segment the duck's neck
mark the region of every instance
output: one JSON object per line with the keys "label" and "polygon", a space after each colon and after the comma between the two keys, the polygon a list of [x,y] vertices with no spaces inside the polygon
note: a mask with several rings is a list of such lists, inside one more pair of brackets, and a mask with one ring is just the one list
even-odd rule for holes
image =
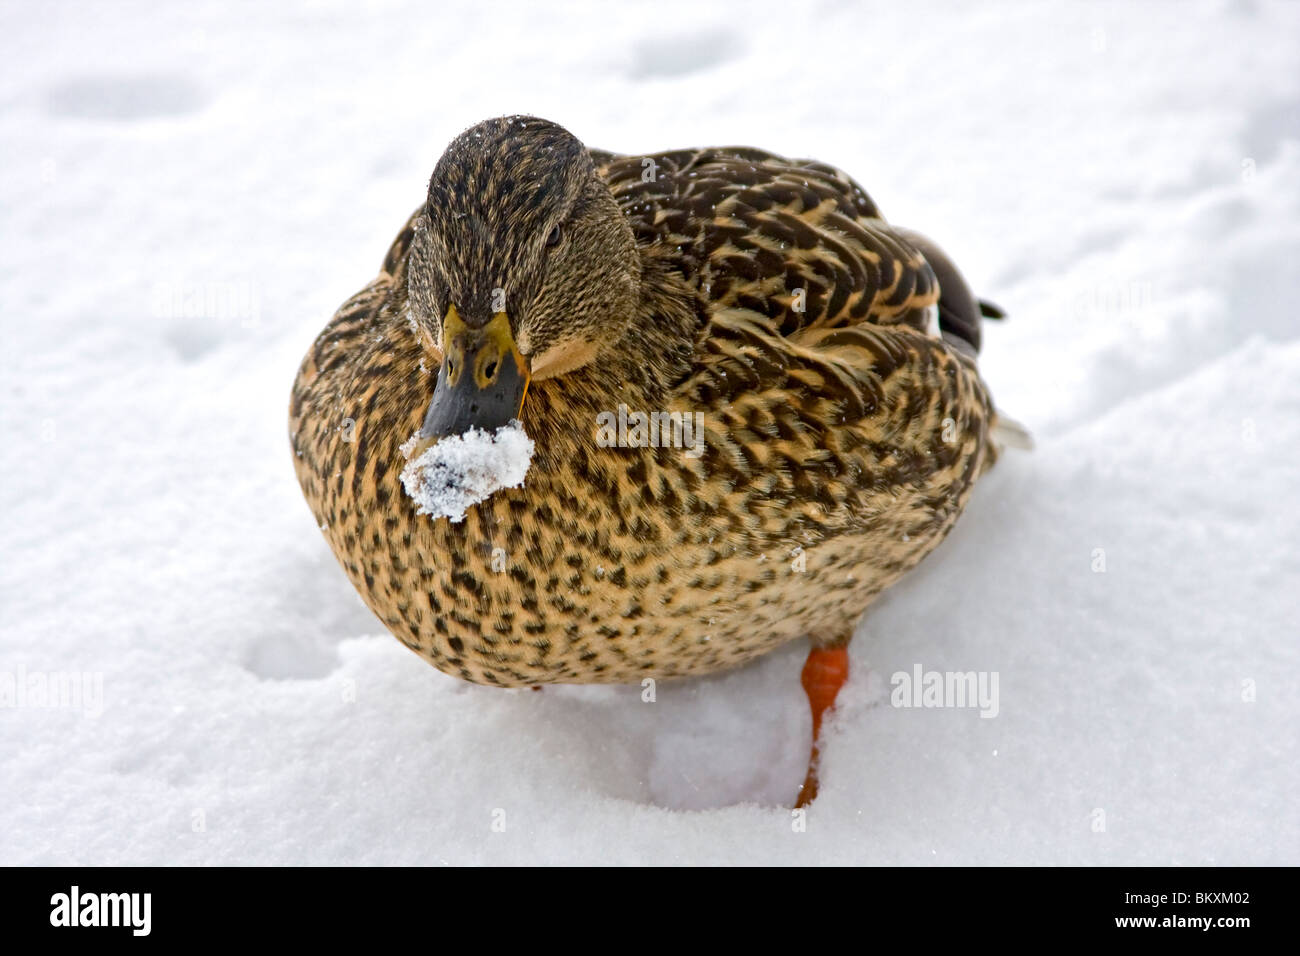
{"label": "duck's neck", "polygon": [[692,297],[679,278],[660,263],[650,258],[643,269],[639,305],[623,336],[586,365],[552,379],[534,383],[525,407],[524,421],[531,437],[570,440],[576,435],[589,437],[595,432],[596,417],[605,411],[617,414],[620,403],[632,411],[666,411],[676,386],[690,373],[701,320]]}

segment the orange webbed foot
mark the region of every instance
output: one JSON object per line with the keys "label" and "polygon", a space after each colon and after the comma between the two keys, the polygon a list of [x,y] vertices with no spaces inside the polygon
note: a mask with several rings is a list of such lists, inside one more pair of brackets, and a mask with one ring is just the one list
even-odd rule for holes
{"label": "orange webbed foot", "polygon": [[801,683],[808,697],[812,716],[812,746],[807,775],[800,789],[795,808],[806,807],[816,798],[818,787],[819,739],[823,716],[834,704],[838,693],[848,677],[849,665],[847,646],[826,648],[812,647],[802,672]]}

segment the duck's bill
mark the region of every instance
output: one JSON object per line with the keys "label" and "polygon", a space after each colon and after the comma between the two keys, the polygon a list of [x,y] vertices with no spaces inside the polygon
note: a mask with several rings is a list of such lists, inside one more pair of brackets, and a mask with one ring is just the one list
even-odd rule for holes
{"label": "duck's bill", "polygon": [[443,362],[440,368],[433,397],[420,432],[420,438],[428,440],[463,434],[472,428],[493,431],[520,417],[531,375],[528,364],[517,348],[506,313],[498,313],[482,329],[471,329],[451,306],[443,323]]}

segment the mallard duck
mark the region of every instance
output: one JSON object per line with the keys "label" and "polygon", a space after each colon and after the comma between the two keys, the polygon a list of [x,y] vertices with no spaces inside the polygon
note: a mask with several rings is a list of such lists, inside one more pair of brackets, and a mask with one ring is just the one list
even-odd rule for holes
{"label": "mallard duck", "polygon": [[[738,666],[799,637],[813,644],[802,675],[813,715],[812,760],[798,803],[815,795],[818,733],[848,670],[847,644],[866,607],[944,539],[995,456],[992,402],[976,368],[982,307],[937,246],[887,223],[862,187],[835,167],[749,148],[683,149],[641,156],[590,149],[553,121],[521,116],[488,120],[458,135],[435,165],[425,199],[392,243],[378,276],[342,306],[309,349],[292,388],[290,431],[298,480],[324,535],[365,602],[401,642],[440,670],[468,681],[504,688],[687,677]],[[446,439],[519,421],[534,447],[525,480],[469,507],[461,520],[421,513],[399,479],[409,457]],[[699,442],[600,441],[612,415],[675,414],[698,424]]]}

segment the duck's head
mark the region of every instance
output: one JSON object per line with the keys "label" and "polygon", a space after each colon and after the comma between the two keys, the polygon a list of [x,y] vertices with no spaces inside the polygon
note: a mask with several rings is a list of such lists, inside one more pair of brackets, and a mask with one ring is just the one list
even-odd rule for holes
{"label": "duck's head", "polygon": [[583,144],[559,125],[530,116],[490,119],[462,133],[446,148],[430,179],[426,211],[418,220],[408,265],[408,296],[413,324],[425,350],[440,364],[435,390],[420,436],[428,441],[477,427],[489,431],[521,416],[530,381],[565,375],[589,364],[614,360],[613,347],[635,315],[642,265],[631,229]]}

